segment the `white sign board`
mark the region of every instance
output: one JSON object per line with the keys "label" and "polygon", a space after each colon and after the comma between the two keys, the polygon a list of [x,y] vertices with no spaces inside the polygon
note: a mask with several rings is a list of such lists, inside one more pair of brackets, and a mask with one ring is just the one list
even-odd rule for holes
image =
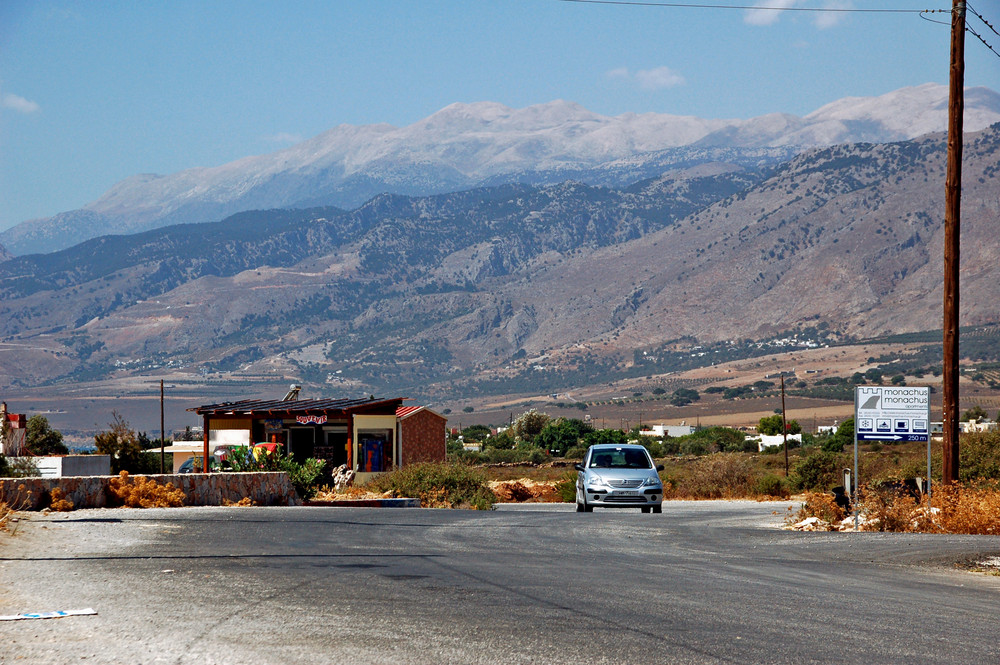
{"label": "white sign board", "polygon": [[906,442],[911,441],[929,442],[930,438],[930,387],[907,387],[857,386],[855,398],[855,429],[858,441]]}

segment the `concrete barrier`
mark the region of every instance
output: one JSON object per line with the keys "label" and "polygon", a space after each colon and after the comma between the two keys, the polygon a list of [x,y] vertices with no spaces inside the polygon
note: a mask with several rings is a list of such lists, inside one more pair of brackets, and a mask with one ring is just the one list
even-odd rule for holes
{"label": "concrete barrier", "polygon": [[[185,506],[213,506],[248,498],[257,505],[293,506],[302,504],[285,472],[256,472],[252,473],[171,474],[150,474],[143,476],[163,485],[171,483],[186,494]],[[0,478],[0,499],[16,510],[40,510],[50,506],[52,489],[61,488],[64,498],[72,502],[75,508],[101,508],[115,505],[114,496],[107,491],[110,481],[118,476],[91,476],[87,477],[37,478]]]}

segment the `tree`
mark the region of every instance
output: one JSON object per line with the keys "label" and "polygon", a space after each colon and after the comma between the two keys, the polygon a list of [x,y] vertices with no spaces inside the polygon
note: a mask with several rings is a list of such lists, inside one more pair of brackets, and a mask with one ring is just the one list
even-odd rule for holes
{"label": "tree", "polygon": [[535,440],[536,445],[557,455],[565,455],[565,451],[578,445],[581,439],[588,433],[594,431],[590,425],[578,419],[559,418],[546,424]]}
{"label": "tree", "polygon": [[515,437],[521,441],[532,443],[545,426],[550,421],[550,417],[543,413],[539,413],[533,409],[524,413],[515,420],[512,427]]}
{"label": "tree", "polygon": [[855,424],[854,419],[852,416],[840,424],[835,434],[828,438],[822,445],[823,452],[842,452],[845,446],[853,445],[855,434]]}
{"label": "tree", "polygon": [[700,399],[700,396],[697,390],[684,388],[680,388],[673,392],[670,399],[670,403],[675,406],[684,406]]}
{"label": "tree", "polygon": [[[763,435],[778,435],[782,434],[782,415],[780,413],[770,416],[761,418],[758,425],[758,432]],[[799,434],[802,430],[801,426],[796,420],[790,420],[785,423],[788,434]]]}
{"label": "tree", "polygon": [[491,428],[485,425],[473,425],[463,429],[461,433],[464,440],[471,441],[481,442],[490,436],[492,431]]}
{"label": "tree", "polygon": [[616,429],[602,429],[585,433],[583,437],[586,446],[608,443],[627,443],[629,438],[627,433]]}
{"label": "tree", "polygon": [[988,419],[988,416],[985,410],[979,405],[975,405],[970,409],[964,412],[960,417],[960,421],[982,421]]}
{"label": "tree", "polygon": [[63,435],[58,431],[51,428],[46,417],[39,415],[35,415],[28,419],[25,444],[29,452],[35,456],[68,454],[69,450],[63,442]]}
{"label": "tree", "polygon": [[111,457],[111,470],[114,475],[123,470],[133,472],[138,470],[142,462],[143,451],[136,433],[129,424],[116,410],[112,412],[112,421],[109,425],[109,429],[95,435],[95,445],[98,451]]}

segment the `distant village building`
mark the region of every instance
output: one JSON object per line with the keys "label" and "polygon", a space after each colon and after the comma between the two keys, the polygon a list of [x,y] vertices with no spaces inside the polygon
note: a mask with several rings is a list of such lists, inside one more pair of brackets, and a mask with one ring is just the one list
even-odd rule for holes
{"label": "distant village building", "polygon": [[1,402],[0,407],[0,454],[9,457],[17,457],[25,454],[25,446],[27,430],[27,418],[25,414],[13,414],[8,412],[6,402]]}
{"label": "distant village building", "polygon": [[[759,439],[758,448],[759,452],[763,452],[767,448],[784,445],[784,437],[780,434],[775,435],[758,435],[755,437],[747,437],[747,440],[755,439]],[[797,434],[787,434],[787,441],[797,441],[801,446],[802,437],[801,432]]]}
{"label": "distant village building", "polygon": [[641,435],[659,438],[668,437],[675,438],[689,435],[695,433],[696,427],[684,424],[678,425],[664,425],[647,425],[638,433]]}

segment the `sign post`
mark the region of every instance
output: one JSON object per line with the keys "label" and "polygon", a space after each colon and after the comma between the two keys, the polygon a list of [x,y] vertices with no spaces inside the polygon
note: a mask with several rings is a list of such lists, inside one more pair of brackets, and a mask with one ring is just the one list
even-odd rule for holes
{"label": "sign post", "polygon": [[857,492],[860,482],[858,467],[858,447],[861,442],[896,443],[912,441],[922,441],[928,444],[928,489],[930,485],[930,387],[915,387],[857,386],[855,396],[855,447],[854,451],[855,525],[857,530],[859,520],[857,504]]}

